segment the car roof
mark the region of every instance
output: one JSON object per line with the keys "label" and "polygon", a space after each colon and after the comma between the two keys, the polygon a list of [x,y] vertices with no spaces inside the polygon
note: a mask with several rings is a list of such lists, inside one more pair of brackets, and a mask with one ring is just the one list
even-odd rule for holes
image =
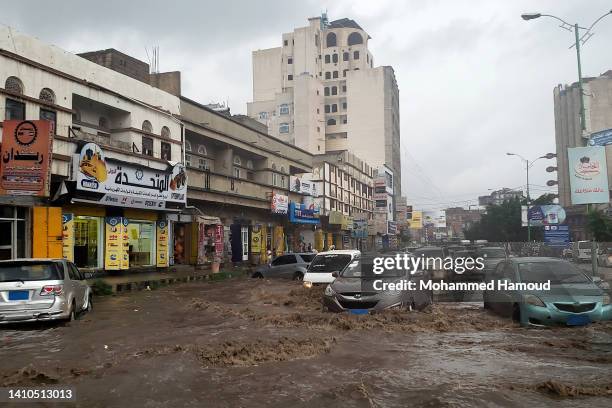
{"label": "car roof", "polygon": [[526,263],[528,262],[533,263],[554,262],[558,262],[569,263],[568,261],[557,258],[551,257],[515,257],[513,258],[509,258],[510,261],[517,263]]}
{"label": "car roof", "polygon": [[316,255],[316,253],[312,252],[287,252],[278,256],[287,255],[301,255],[299,256],[306,255]]}
{"label": "car roof", "polygon": [[4,260],[0,260],[0,263],[5,263],[22,262],[20,263],[27,262],[35,263],[42,262],[63,262],[66,260],[59,258],[15,258],[17,259]]}
{"label": "car roof", "polygon": [[337,254],[341,254],[356,255],[362,253],[358,250],[332,250],[330,251],[320,252],[316,254],[319,255],[324,255]]}

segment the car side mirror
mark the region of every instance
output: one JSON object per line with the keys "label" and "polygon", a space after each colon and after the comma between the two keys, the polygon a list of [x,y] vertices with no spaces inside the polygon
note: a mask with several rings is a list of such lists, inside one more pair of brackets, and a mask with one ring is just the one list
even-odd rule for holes
{"label": "car side mirror", "polygon": [[338,271],[333,271],[332,273],[332,277],[337,278],[339,276]]}

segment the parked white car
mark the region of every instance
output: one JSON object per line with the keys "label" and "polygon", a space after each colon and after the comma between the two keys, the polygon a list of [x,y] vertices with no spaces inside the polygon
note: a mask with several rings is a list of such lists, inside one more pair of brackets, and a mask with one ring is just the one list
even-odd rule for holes
{"label": "parked white car", "polygon": [[318,253],[311,263],[303,278],[304,286],[308,288],[318,284],[327,284],[333,282],[338,275],[354,260],[361,256],[360,250],[333,250],[324,252]]}
{"label": "parked white car", "polygon": [[75,319],[78,313],[92,310],[92,290],[87,284],[85,275],[81,273],[74,264],[62,259],[15,259],[17,260],[0,261],[0,323],[23,322],[50,320],[63,320],[70,321]]}

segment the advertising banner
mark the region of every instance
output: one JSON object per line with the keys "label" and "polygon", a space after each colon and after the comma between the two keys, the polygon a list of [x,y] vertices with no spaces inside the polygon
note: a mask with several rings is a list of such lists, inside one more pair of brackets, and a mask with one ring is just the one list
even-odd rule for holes
{"label": "advertising banner", "polygon": [[169,245],[169,231],[168,222],[164,220],[157,221],[156,248],[156,258],[157,256],[156,265],[158,267],[168,267]]}
{"label": "advertising banner", "polygon": [[540,227],[546,225],[553,225],[562,224],[566,218],[565,210],[559,205],[553,204],[555,205],[541,205],[531,206],[528,211],[526,206],[521,206],[521,216],[522,226],[528,226],[528,217],[529,219],[529,225],[536,227]]}
{"label": "advertising banner", "polygon": [[413,229],[422,229],[423,227],[423,222],[422,218],[423,216],[422,211],[413,211],[412,213],[412,217],[409,223],[409,227]]}
{"label": "advertising banner", "polygon": [[216,225],[215,228],[214,242],[215,244],[215,262],[219,262],[223,259],[224,243],[224,225]]}
{"label": "advertising banner", "polygon": [[319,195],[316,183],[312,182],[312,173],[306,173],[299,176],[290,176],[290,191],[315,197]]}
{"label": "advertising banner", "polygon": [[51,122],[44,120],[28,121],[4,120],[2,130],[2,143],[0,151],[0,195],[24,195],[44,197],[49,197],[49,188],[52,156],[51,156],[53,139],[50,130]]}
{"label": "advertising banner", "polygon": [[396,235],[397,233],[397,225],[395,221],[388,221],[388,234],[391,235]]}
{"label": "advertising banner", "polygon": [[563,225],[551,225],[549,226],[544,226],[544,241],[547,246],[567,248],[570,244],[570,235],[569,226]]}
{"label": "advertising banner", "polygon": [[319,224],[319,211],[313,208],[309,207],[305,204],[290,202],[289,205],[289,221],[293,223],[310,224]]}
{"label": "advertising banner", "polygon": [[71,262],[74,262],[74,241],[75,236],[74,231],[74,215],[65,213],[62,216],[62,252],[63,258]]}
{"label": "advertising banner", "polygon": [[76,182],[78,190],[101,193],[105,194],[101,201],[110,205],[141,208],[164,208],[166,202],[186,203],[187,180],[184,168],[181,164],[175,165],[171,171],[165,172],[136,164],[119,162],[106,158],[102,149],[96,143],[86,143],[78,156]]}
{"label": "advertising banner", "polygon": [[435,210],[431,211],[423,211],[423,224],[425,227],[442,228],[446,228],[446,215],[444,210]]}
{"label": "advertising banner", "polygon": [[251,252],[254,253],[260,253],[262,250],[262,233],[261,226],[257,225],[252,228],[251,237]]}
{"label": "advertising banner", "polygon": [[602,131],[591,133],[588,144],[591,146],[604,146],[612,144],[612,129],[607,129]]}
{"label": "advertising banner", "polygon": [[105,238],[105,261],[104,265],[106,270],[121,270],[124,249],[123,242],[123,228],[122,217],[106,217],[105,220],[106,229]]}
{"label": "advertising banner", "polygon": [[281,214],[288,214],[288,196],[280,194],[273,192],[272,194],[271,209],[272,213]]}
{"label": "advertising banner", "polygon": [[568,158],[571,194],[571,200],[572,204],[585,204],[606,203],[610,202],[605,149],[603,146],[584,147],[568,148]]}
{"label": "advertising banner", "polygon": [[329,224],[340,225],[342,224],[343,220],[343,215],[341,212],[333,210],[329,212]]}
{"label": "advertising banner", "polygon": [[128,226],[129,222],[128,218],[121,218],[121,227],[123,243],[123,248],[121,264],[121,270],[125,270],[129,269],[129,247]]}

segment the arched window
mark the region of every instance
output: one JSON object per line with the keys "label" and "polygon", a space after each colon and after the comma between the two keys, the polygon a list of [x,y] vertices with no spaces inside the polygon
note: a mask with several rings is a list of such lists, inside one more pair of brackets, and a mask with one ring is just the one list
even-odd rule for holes
{"label": "arched window", "polygon": [[233,161],[234,165],[241,166],[242,164],[241,158],[238,156],[234,156]]}
{"label": "arched window", "polygon": [[161,130],[161,136],[165,138],[170,138],[171,135],[170,130],[167,126],[163,126]]}
{"label": "arched window", "polygon": [[192,151],[191,142],[187,140],[185,142],[185,147],[186,151],[190,152]]}
{"label": "arched window", "polygon": [[107,130],[108,128],[108,120],[104,117],[100,117],[98,123],[99,128],[104,129],[102,130]]}
{"label": "arched window", "polygon": [[337,94],[338,89],[337,86],[332,86],[331,90],[331,94],[333,95],[337,95]]}
{"label": "arched window", "polygon": [[22,81],[18,78],[14,76],[11,76],[6,79],[5,86],[4,88],[8,91],[13,92],[19,94],[23,94],[24,92],[24,87]]}
{"label": "arched window", "polygon": [[199,144],[197,153],[201,155],[207,155],[207,150],[205,146],[204,145],[200,145]]}
{"label": "arched window", "polygon": [[152,125],[150,121],[146,120],[142,122],[142,130],[149,133],[152,133]]}
{"label": "arched window", "polygon": [[363,37],[358,32],[354,32],[349,35],[347,42],[349,46],[363,43]]}
{"label": "arched window", "polygon": [[327,125],[336,125],[336,120],[332,118],[331,118],[327,121]]}
{"label": "arched window", "polygon": [[333,47],[337,45],[336,33],[331,32],[327,34],[326,41],[327,47]]}
{"label": "arched window", "polygon": [[249,169],[253,169],[253,164],[252,160],[247,160],[246,165],[247,168]]}
{"label": "arched window", "polygon": [[325,87],[324,90],[324,96],[329,96],[330,94],[330,89],[329,87]]}
{"label": "arched window", "polygon": [[333,63],[337,63],[338,61],[338,54],[333,54],[332,57],[332,61]]}
{"label": "arched window", "polygon": [[43,88],[40,92],[39,97],[39,99],[52,104],[55,104],[55,95],[53,91],[51,89],[47,88]]}

